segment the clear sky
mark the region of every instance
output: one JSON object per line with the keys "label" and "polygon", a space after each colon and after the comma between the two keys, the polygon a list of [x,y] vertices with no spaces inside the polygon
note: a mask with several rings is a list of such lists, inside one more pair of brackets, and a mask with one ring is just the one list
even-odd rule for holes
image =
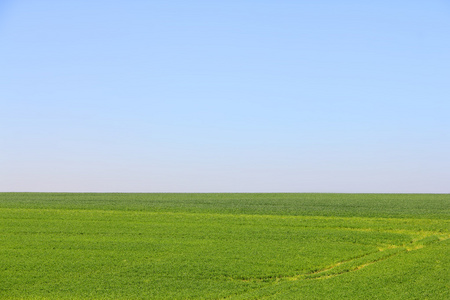
{"label": "clear sky", "polygon": [[403,1],[320,1],[280,0],[178,1],[18,0],[0,2],[0,191],[131,192],[408,192],[450,193],[450,1]]}

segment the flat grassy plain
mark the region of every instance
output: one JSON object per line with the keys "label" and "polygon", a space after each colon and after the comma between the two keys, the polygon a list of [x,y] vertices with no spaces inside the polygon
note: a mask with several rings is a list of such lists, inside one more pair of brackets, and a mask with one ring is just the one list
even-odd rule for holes
{"label": "flat grassy plain", "polygon": [[0,299],[450,299],[450,194],[437,194],[117,194],[37,193],[0,193]]}

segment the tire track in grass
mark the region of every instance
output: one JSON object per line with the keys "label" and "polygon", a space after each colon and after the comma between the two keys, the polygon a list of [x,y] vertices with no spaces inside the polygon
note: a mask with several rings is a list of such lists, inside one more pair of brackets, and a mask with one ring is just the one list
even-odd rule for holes
{"label": "tire track in grass", "polygon": [[[305,274],[303,274],[287,277],[280,277],[274,278],[274,281],[267,285],[258,289],[254,290],[238,295],[232,295],[221,299],[264,299],[265,297],[272,296],[280,292],[295,281],[317,279],[325,279],[340,275],[351,271],[344,270],[340,270],[349,264],[359,261],[380,253],[385,251],[381,250],[374,253],[370,253],[359,257],[348,260],[342,261],[335,264],[324,269]],[[271,278],[255,278],[253,279],[248,279],[245,281],[252,281],[250,280],[260,281],[267,280]],[[332,274],[328,273],[337,272],[338,273]],[[386,257],[387,258],[393,255],[392,253],[390,256]],[[358,264],[355,268],[359,266]]]}
{"label": "tire track in grass", "polygon": [[[379,251],[367,254],[353,259],[342,261],[324,269],[305,274],[287,277],[276,277],[273,282],[263,287],[237,295],[231,295],[220,299],[264,299],[281,293],[293,283],[303,280],[323,280],[360,270],[366,267],[388,259],[397,255],[421,249],[430,244],[444,241],[450,238],[450,235],[436,232],[433,234],[424,236],[423,233],[418,234],[420,238],[412,240],[410,244],[406,244],[401,246],[390,245],[384,248],[379,249]],[[271,279],[271,278],[261,278],[247,279],[247,281],[255,280],[260,281]]]}

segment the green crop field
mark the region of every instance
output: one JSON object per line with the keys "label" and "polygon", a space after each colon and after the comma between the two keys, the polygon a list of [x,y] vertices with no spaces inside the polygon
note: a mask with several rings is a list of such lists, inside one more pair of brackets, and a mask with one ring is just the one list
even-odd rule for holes
{"label": "green crop field", "polygon": [[413,194],[81,194],[59,193],[0,193],[0,299],[450,299],[450,194]]}

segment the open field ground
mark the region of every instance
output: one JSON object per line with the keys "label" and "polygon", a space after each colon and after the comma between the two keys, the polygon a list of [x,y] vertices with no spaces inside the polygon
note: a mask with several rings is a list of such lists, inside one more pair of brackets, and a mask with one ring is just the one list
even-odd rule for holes
{"label": "open field ground", "polygon": [[48,193],[0,193],[0,299],[450,299],[450,195],[394,194],[70,194]]}

